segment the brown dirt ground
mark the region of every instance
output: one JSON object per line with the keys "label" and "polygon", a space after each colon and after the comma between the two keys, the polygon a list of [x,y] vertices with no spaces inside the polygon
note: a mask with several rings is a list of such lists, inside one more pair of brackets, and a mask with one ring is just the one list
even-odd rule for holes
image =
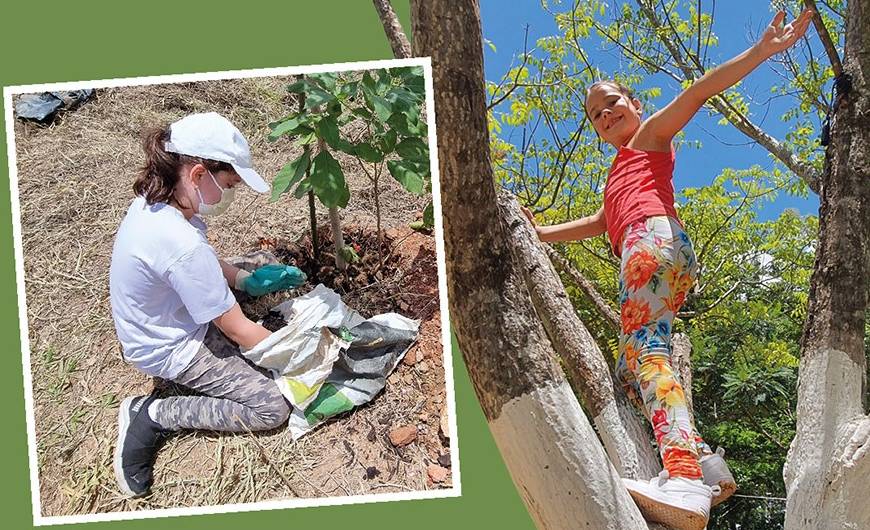
{"label": "brown dirt ground", "polygon": [[[224,435],[190,432],[171,440],[158,457],[153,494],[143,500],[125,500],[117,491],[111,465],[118,405],[126,396],[150,392],[155,382],[123,362],[111,317],[108,292],[108,269],[114,235],[132,197],[131,182],[143,159],[138,139],[147,127],[170,122],[190,112],[217,110],[236,124],[249,139],[258,171],[268,179],[299,152],[288,140],[267,143],[268,123],[284,116],[292,102],[283,90],[290,78],[263,78],[101,89],[96,98],[48,127],[16,121],[15,128],[35,419],[42,513],[46,516],[237,503],[280,498],[369,494],[451,487],[451,480],[432,484],[426,468],[449,452],[449,440],[439,435],[439,421],[446,405],[434,238],[407,229],[431,197],[412,197],[387,175],[381,182],[382,224],[396,245],[392,276],[364,289],[373,292],[389,284],[389,296],[367,298],[358,287],[345,289],[348,304],[367,316],[386,300],[395,302],[395,311],[422,320],[420,339],[388,380],[386,390],[367,405],[335,419],[294,443],[285,429],[253,435]],[[287,196],[275,203],[244,188],[229,211],[210,223],[209,238],[220,256],[238,255],[258,249],[263,240],[299,241],[308,227],[307,201]],[[371,183],[360,170],[346,173],[352,199],[342,214],[345,225],[370,234],[375,222]],[[418,441],[399,449],[390,445],[390,430],[407,425],[417,426]],[[246,310],[263,312],[289,295],[276,293],[247,305]],[[318,204],[318,224],[327,225],[326,210]],[[338,154],[344,168],[353,166],[346,156]],[[353,122],[345,132],[355,133]]]}

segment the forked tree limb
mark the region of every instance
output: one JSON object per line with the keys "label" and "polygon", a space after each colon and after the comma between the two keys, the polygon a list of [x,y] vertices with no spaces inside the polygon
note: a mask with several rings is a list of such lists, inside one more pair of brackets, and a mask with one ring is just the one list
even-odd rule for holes
{"label": "forked tree limb", "polygon": [[824,23],[814,0],[804,0],[804,4],[807,8],[812,9],[814,13],[812,21],[818,35],[831,63],[833,72],[835,77],[839,77],[843,71],[842,64],[839,55],[827,29]]}
{"label": "forked tree limb", "polygon": [[[579,393],[586,410],[593,419],[608,455],[622,476],[632,478],[648,478],[655,475],[660,469],[658,458],[649,445],[649,434],[636,414],[619,415],[618,406],[632,407],[627,399],[617,402],[616,395],[623,390],[612,382],[610,366],[594,339],[578,316],[544,249],[527,218],[523,214],[515,197],[503,190],[498,198],[501,216],[507,228],[512,258],[523,275],[530,294],[532,303],[556,352],[562,360],[566,373]],[[638,424],[628,428],[622,423],[625,418]],[[638,438],[630,436],[628,432],[644,434]]]}

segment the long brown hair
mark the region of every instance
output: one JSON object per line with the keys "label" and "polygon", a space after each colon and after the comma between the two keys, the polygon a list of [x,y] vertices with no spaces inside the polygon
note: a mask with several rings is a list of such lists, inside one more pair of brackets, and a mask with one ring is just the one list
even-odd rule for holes
{"label": "long brown hair", "polygon": [[180,177],[180,169],[186,164],[193,164],[200,163],[212,172],[224,170],[233,171],[232,166],[227,163],[165,151],[164,144],[169,140],[170,132],[168,125],[149,129],[144,136],[142,146],[145,153],[145,164],[141,167],[133,186],[133,190],[136,195],[144,197],[149,205],[160,202],[169,203],[173,200],[175,188]]}

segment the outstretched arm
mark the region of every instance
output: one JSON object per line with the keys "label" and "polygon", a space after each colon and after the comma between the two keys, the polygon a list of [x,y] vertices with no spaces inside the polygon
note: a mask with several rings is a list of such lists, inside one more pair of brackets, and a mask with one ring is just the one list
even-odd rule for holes
{"label": "outstretched arm", "polygon": [[794,22],[783,26],[785,12],[778,12],[757,43],[739,55],[706,73],[680,94],[669,104],[646,120],[638,133],[654,138],[659,143],[669,144],[674,135],[681,130],[708,99],[734,85],[759,65],[773,55],[789,48],[805,33],[813,15],[813,11],[805,10]]}
{"label": "outstretched arm", "polygon": [[532,213],[527,208],[523,207],[523,212],[531,221],[541,241],[546,242],[554,242],[580,240],[593,237],[604,233],[606,229],[606,220],[602,206],[595,214],[581,218],[577,220],[556,225],[544,226],[537,226]]}

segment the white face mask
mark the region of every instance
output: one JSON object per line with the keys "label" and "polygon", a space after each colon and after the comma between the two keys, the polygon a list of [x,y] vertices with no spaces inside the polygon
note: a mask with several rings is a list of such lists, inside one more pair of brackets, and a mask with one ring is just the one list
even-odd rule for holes
{"label": "white face mask", "polygon": [[220,186],[212,173],[207,170],[215,185],[221,192],[221,197],[218,203],[214,204],[205,203],[201,194],[199,187],[197,187],[197,192],[199,200],[198,211],[199,214],[205,216],[216,216],[221,214],[226,211],[229,206],[232,202],[235,196],[235,189],[231,188],[225,189]]}

